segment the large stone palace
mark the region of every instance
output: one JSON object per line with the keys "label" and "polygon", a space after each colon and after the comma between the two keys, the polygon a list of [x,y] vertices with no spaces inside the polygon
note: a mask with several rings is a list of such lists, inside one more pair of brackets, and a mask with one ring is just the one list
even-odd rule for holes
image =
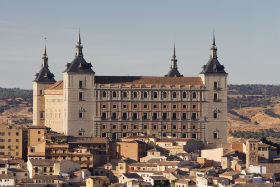
{"label": "large stone palace", "polygon": [[204,67],[198,77],[184,77],[179,73],[175,51],[175,45],[169,72],[164,76],[96,76],[92,68],[92,64],[87,62],[83,56],[80,32],[76,47],[76,54],[74,59],[71,63],[67,63],[65,71],[63,73],[63,80],[55,81],[54,76],[49,69],[46,48],[43,53],[41,69],[33,82],[33,125],[37,125],[50,127],[54,131],[68,135],[79,136],[106,137],[113,139],[129,136],[151,135],[157,137],[195,138],[208,143],[225,143],[227,131],[227,74],[218,60],[217,54],[217,50],[214,36],[212,45],[210,59]]}

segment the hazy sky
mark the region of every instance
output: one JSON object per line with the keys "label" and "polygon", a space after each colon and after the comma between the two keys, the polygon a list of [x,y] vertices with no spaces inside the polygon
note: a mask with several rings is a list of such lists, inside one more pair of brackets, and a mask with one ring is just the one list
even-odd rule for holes
{"label": "hazy sky", "polygon": [[212,32],[215,30],[219,61],[224,64],[229,75],[229,83],[236,84],[256,83],[279,84],[280,80],[280,22],[280,1],[237,0],[231,1],[217,0],[195,0],[191,1],[183,0],[113,0],[109,1],[77,0],[69,0],[25,1],[1,0],[0,7],[0,87],[10,87],[31,88],[35,73],[39,71],[41,64],[43,38],[47,36],[47,49],[50,69],[55,75],[56,80],[62,79],[62,73],[65,68],[65,63],[73,61],[78,30],[80,27],[85,59],[93,64],[93,69],[97,75],[144,75],[161,76],[168,73],[174,40],[176,43],[176,48],[179,70],[185,76],[197,76],[209,58],[209,50],[212,38]]}

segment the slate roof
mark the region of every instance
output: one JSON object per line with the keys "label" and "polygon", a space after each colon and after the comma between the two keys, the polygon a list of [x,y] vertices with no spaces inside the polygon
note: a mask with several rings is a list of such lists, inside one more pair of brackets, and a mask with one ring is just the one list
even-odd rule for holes
{"label": "slate roof", "polygon": [[72,62],[71,63],[67,63],[65,72],[82,73],[96,73],[91,69],[92,65],[91,63],[87,63],[85,59],[84,60],[83,56],[76,56]]}
{"label": "slate roof", "polygon": [[54,83],[56,82],[54,78],[54,74],[50,72],[50,71],[48,67],[49,66],[42,66],[39,72],[40,73],[36,73],[35,76],[34,82],[41,82],[50,83]]}
{"label": "slate roof", "polygon": [[174,69],[171,68],[167,74],[166,73],[165,77],[183,77],[183,75],[179,73],[178,69],[172,68]]}
{"label": "slate roof", "polygon": [[121,84],[119,83],[126,84],[161,84],[180,85],[197,85],[201,86],[204,84],[203,83],[200,77],[165,77],[145,76],[96,76],[95,79],[95,83],[98,84]]}
{"label": "slate roof", "polygon": [[201,73],[206,74],[217,73],[222,74],[226,74],[224,66],[220,64],[220,63],[217,58],[210,58],[207,64],[202,67],[203,69]]}

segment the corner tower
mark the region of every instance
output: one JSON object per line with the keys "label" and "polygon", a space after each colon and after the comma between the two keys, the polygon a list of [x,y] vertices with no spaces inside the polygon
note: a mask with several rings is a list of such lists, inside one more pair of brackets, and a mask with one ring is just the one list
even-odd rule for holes
{"label": "corner tower", "polygon": [[63,124],[64,134],[68,135],[79,136],[93,136],[93,120],[95,108],[94,101],[95,101],[94,84],[94,78],[95,72],[91,69],[92,65],[85,60],[83,56],[80,32],[79,32],[77,45],[76,46],[76,52],[74,60],[66,65],[66,69],[63,74],[64,83],[63,88],[63,99],[64,107],[63,105],[64,115],[64,119]]}
{"label": "corner tower", "polygon": [[217,144],[222,143],[227,143],[227,74],[224,67],[218,60],[216,44],[215,39],[215,35],[213,35],[213,39],[212,46],[210,50],[211,51],[210,58],[207,64],[203,66],[203,69],[200,75],[206,89],[205,96],[205,101],[203,109],[203,115],[206,121],[205,138],[206,142],[211,143]]}
{"label": "corner tower", "polygon": [[46,89],[56,82],[54,78],[54,74],[50,72],[48,64],[48,60],[46,48],[46,43],[44,49],[44,50],[42,58],[42,64],[39,73],[36,73],[35,78],[33,82],[33,125],[38,125],[42,126],[44,125],[45,113],[45,103],[44,90]]}

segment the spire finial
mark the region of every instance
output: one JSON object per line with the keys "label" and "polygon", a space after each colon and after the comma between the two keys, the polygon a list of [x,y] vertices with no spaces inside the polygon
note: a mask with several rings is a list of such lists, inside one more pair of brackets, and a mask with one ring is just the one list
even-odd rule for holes
{"label": "spire finial", "polygon": [[176,55],[175,46],[175,42],[174,40],[174,44],[173,55],[171,61],[171,69],[177,69],[177,62]]}
{"label": "spire finial", "polygon": [[213,41],[212,45],[215,46],[216,46],[215,39],[215,32],[213,32]]}
{"label": "spire finial", "polygon": [[42,67],[48,67],[48,60],[46,46],[46,37],[44,37],[44,47],[42,59]]}
{"label": "spire finial", "polygon": [[79,28],[78,37],[78,41],[76,47],[76,56],[78,56],[83,57],[82,48],[84,47],[81,45],[81,41],[80,30]]}
{"label": "spire finial", "polygon": [[218,58],[217,55],[217,51],[215,39],[215,34],[213,31],[213,37],[212,46],[210,50],[211,52],[210,58],[212,58],[215,59],[213,58],[217,59]]}
{"label": "spire finial", "polygon": [[78,40],[78,44],[81,45],[81,41],[80,32],[80,27],[79,29]]}
{"label": "spire finial", "polygon": [[176,57],[175,46],[175,40],[174,42],[174,52],[173,56]]}
{"label": "spire finial", "polygon": [[48,38],[44,37],[44,49],[43,56],[46,57],[47,56],[46,47],[46,39]]}

